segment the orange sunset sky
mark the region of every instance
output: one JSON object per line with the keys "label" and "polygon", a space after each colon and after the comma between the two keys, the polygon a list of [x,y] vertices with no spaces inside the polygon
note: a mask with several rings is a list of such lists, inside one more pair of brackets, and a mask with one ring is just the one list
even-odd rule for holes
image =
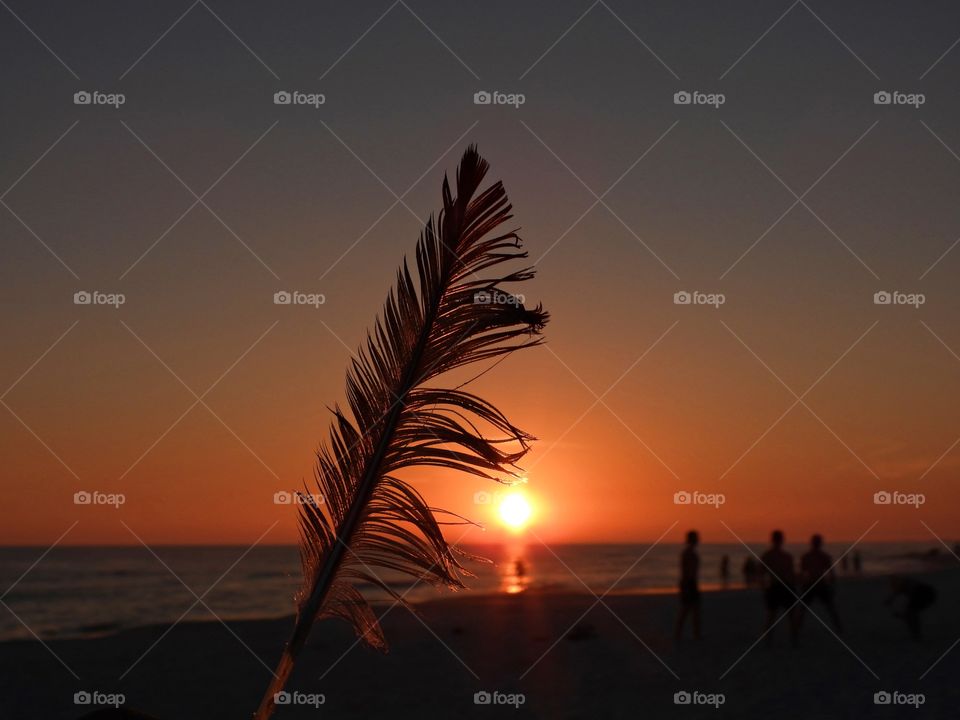
{"label": "orange sunset sky", "polygon": [[[198,14],[116,85],[131,98],[121,111],[51,104],[56,93],[30,94],[29,87],[53,87],[67,100],[80,86],[50,60],[0,69],[23,95],[6,109],[0,216],[0,396],[0,544],[47,546],[69,529],[68,544],[182,543],[295,543],[297,513],[272,497],[311,478],[314,449],[326,439],[330,405],[343,402],[344,373],[428,215],[439,205],[441,179],[473,141],[506,186],[538,277],[518,291],[551,311],[546,346],[515,354],[472,386],[538,439],[525,463],[534,518],[528,532],[547,542],[647,542],[697,526],[707,543],[762,539],[776,525],[794,539],[817,531],[838,539],[884,540],[958,536],[960,406],[959,251],[949,252],[960,231],[960,163],[943,145],[960,149],[960,132],[944,120],[956,99],[947,74],[932,73],[921,87],[940,99],[916,115],[881,113],[869,100],[877,84],[816,22],[798,22],[788,36],[806,51],[794,60],[764,43],[721,81],[718,72],[762,30],[749,24],[716,37],[709,11],[701,6],[683,38],[659,35],[687,83],[717,83],[731,100],[719,111],[674,106],[678,82],[628,35],[593,33],[594,16],[520,81],[516,68],[484,67],[480,82],[426,36],[375,31],[323,80],[297,76],[284,68],[331,65],[345,44],[321,27],[316,42],[289,43],[265,30],[260,50],[284,79],[281,85],[229,37],[213,46]],[[463,538],[472,543],[506,536],[493,506],[473,502],[476,492],[495,489],[472,478],[428,472],[414,481],[430,503],[490,525]],[[77,62],[104,57],[84,81],[109,85],[151,40],[132,24],[102,49],[66,28],[50,41]],[[466,58],[485,37],[505,45],[546,47],[570,21],[521,16],[525,37],[500,36],[484,17],[443,32]],[[271,93],[295,84],[323,89],[329,100],[322,110],[274,106]],[[525,92],[523,108],[477,108],[471,95],[486,86]],[[82,289],[125,294],[121,308],[77,306],[71,298]],[[876,506],[872,495],[883,490],[925,494],[920,508]],[[319,308],[274,305],[273,294],[283,289],[325,295]],[[721,509],[675,505],[678,490],[724,494]],[[124,493],[121,508],[75,506],[74,492]],[[888,39],[865,31],[850,41],[880,66]],[[874,305],[876,291],[923,292],[920,307]],[[675,292],[723,293],[720,307],[675,305]],[[8,31],[16,52],[43,57],[44,49],[25,33]],[[397,75],[390,60],[400,52],[411,72]],[[358,17],[357,34],[375,18]]]}

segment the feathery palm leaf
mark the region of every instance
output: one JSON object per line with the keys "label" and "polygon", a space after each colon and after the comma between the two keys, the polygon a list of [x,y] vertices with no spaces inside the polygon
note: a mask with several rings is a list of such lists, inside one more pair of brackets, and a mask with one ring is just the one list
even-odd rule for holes
{"label": "feathery palm leaf", "polygon": [[[489,166],[471,145],[463,156],[456,176],[456,198],[445,177],[442,189],[443,208],[435,224],[431,216],[416,247],[417,284],[405,260],[372,332],[347,374],[347,398],[353,421],[337,406],[328,447],[319,450],[316,478],[324,503],[314,503],[306,494],[301,509],[301,550],[304,578],[294,631],[255,718],[265,720],[272,713],[275,693],[282,690],[315,619],[334,616],[345,618],[368,644],[385,649],[385,639],[373,613],[355,583],[369,582],[403,600],[372,571],[376,568],[398,571],[443,586],[460,589],[466,571],[457,558],[459,551],[446,543],[437,516],[450,514],[427,505],[420,493],[396,475],[401,470],[435,465],[502,482],[515,478],[532,437],[513,425],[495,406],[461,388],[441,389],[428,384],[437,376],[468,364],[495,359],[536,344],[549,315],[540,306],[529,308],[501,285],[528,280],[534,273],[529,267],[490,277],[490,269],[527,257],[515,232],[495,233],[513,215],[501,182],[477,193]],[[480,429],[485,427],[498,437],[488,439]]]}

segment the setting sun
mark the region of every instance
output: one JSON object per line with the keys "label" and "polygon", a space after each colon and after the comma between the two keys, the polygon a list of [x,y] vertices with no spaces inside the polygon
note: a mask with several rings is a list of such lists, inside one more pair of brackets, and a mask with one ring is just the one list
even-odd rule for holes
{"label": "setting sun", "polygon": [[530,503],[524,495],[518,492],[514,492],[506,496],[501,502],[499,506],[499,513],[501,518],[506,525],[512,529],[519,530],[525,527],[529,522],[532,513],[532,509]]}

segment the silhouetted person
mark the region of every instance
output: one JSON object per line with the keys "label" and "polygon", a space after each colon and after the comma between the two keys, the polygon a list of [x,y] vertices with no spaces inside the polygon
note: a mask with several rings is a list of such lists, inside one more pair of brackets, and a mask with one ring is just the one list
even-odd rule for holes
{"label": "silhouetted person", "polygon": [[752,585],[756,581],[757,571],[757,566],[752,556],[748,556],[745,560],[742,569],[745,584],[748,586]]}
{"label": "silhouetted person", "polygon": [[688,614],[692,615],[693,631],[694,638],[700,639],[700,593],[698,580],[699,570],[699,557],[696,550],[699,540],[697,531],[692,530],[687,533],[686,540],[686,545],[680,556],[680,581],[679,585],[680,607],[675,629],[675,637],[679,640],[682,635],[683,625]]}
{"label": "silhouetted person", "polygon": [[526,568],[524,563],[522,559],[517,559],[514,564],[514,574],[519,578],[523,578],[526,574]]}
{"label": "silhouetted person", "polygon": [[[826,608],[832,622],[838,633],[842,633],[842,626],[834,604],[835,587],[835,576],[832,557],[822,549],[823,539],[821,535],[815,533],[810,540],[811,549],[802,556],[800,564],[801,576],[801,596],[804,606],[809,607],[814,601],[819,600]],[[798,630],[804,616],[800,612],[797,617]]]}
{"label": "silhouetted person", "polygon": [[767,612],[764,630],[767,636],[767,645],[772,643],[772,628],[781,608],[789,615],[791,641],[795,646],[797,638],[797,627],[795,607],[797,600],[795,589],[795,574],[792,555],[783,549],[784,537],[782,530],[774,530],[771,536],[771,547],[760,559],[765,572],[763,576],[764,584],[764,598]]}
{"label": "silhouetted person", "polygon": [[891,592],[886,601],[887,605],[893,604],[901,595],[906,599],[901,610],[895,612],[895,616],[904,620],[915,640],[921,639],[921,625],[920,620],[922,611],[930,607],[936,601],[936,589],[929,585],[903,576],[892,576],[890,580]]}
{"label": "silhouetted person", "polygon": [[862,573],[862,559],[859,550],[855,550],[853,554],[853,559],[852,561],[854,573],[858,575]]}
{"label": "silhouetted person", "polygon": [[722,587],[726,588],[729,582],[730,570],[730,563],[729,556],[725,554],[722,557],[720,563],[720,574]]}
{"label": "silhouetted person", "polygon": [[845,553],[841,558],[841,567],[844,574],[848,573],[848,559]]}

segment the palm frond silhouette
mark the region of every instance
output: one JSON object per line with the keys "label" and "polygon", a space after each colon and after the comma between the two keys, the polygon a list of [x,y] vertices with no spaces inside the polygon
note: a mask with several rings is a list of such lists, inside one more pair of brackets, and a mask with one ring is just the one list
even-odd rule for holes
{"label": "palm frond silhouette", "polygon": [[513,215],[501,181],[478,193],[489,166],[471,145],[463,155],[457,172],[455,197],[445,177],[442,188],[442,212],[426,224],[416,248],[416,283],[405,259],[373,330],[347,373],[347,397],[352,420],[336,406],[328,446],[319,451],[315,478],[324,503],[303,494],[300,507],[301,555],[304,578],[294,629],[254,720],[266,720],[273,712],[276,694],[282,691],[316,619],[335,616],[347,619],[366,643],[385,650],[386,642],[376,618],[355,584],[372,583],[402,602],[402,598],[376,575],[375,568],[398,571],[440,586],[461,588],[468,573],[459,560],[463,553],[445,540],[438,517],[464,518],[430,507],[413,486],[396,476],[399,470],[437,466],[493,480],[507,483],[518,476],[517,462],[528,452],[533,437],[516,427],[492,404],[460,387],[445,390],[430,383],[442,374],[472,363],[501,359],[514,351],[539,344],[548,315],[539,304],[531,309],[504,286],[533,278],[532,267],[490,273],[506,263],[526,258],[517,235],[500,229]]}

